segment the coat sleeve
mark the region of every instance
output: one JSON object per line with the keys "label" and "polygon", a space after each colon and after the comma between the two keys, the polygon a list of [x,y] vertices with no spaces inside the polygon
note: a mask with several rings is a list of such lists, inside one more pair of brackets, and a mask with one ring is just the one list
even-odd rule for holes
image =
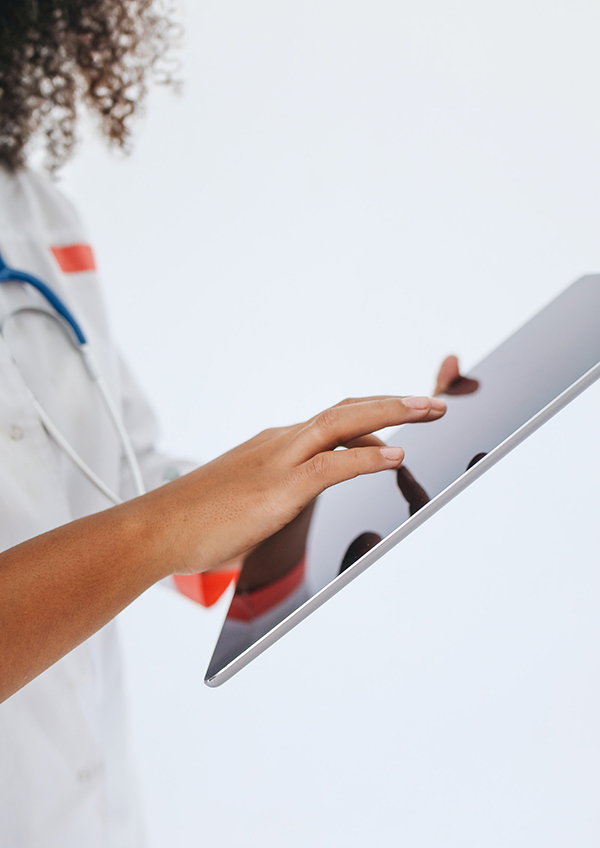
{"label": "coat sleeve", "polygon": [[[123,421],[133,445],[140,467],[146,489],[151,490],[195,469],[200,463],[171,457],[157,450],[156,445],[159,435],[159,428],[154,411],[125,361],[120,357],[121,400]],[[210,574],[174,575],[170,582],[180,593],[204,606],[211,606],[218,600],[238,574],[238,570],[225,570]],[[134,496],[135,492],[129,467],[126,460],[122,458],[120,489],[121,497],[126,500]]]}

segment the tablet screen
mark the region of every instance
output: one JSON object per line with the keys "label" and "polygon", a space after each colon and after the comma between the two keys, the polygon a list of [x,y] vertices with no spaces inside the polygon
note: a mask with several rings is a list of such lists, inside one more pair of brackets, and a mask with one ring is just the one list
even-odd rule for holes
{"label": "tablet screen", "polygon": [[402,426],[387,440],[389,444],[402,445],[406,458],[401,469],[356,478],[326,491],[288,526],[265,542],[246,560],[220,637],[207,672],[207,680],[219,672],[296,611],[404,523],[573,384],[600,361],[600,277],[581,278],[476,366],[467,376],[459,378],[444,397],[448,406],[446,415],[438,421]]}

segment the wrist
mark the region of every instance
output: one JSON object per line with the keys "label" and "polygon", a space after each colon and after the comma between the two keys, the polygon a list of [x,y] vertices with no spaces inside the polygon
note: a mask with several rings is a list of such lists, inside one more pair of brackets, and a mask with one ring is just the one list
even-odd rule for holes
{"label": "wrist", "polygon": [[194,493],[184,483],[182,478],[165,484],[143,496],[129,502],[140,534],[140,542],[148,571],[155,582],[175,574],[203,573],[208,571],[213,567],[213,563],[207,555],[208,551],[196,543],[200,532],[200,523],[193,507],[195,502]]}
{"label": "wrist", "polygon": [[146,588],[169,576],[177,570],[178,553],[177,534],[173,532],[174,521],[170,520],[166,510],[161,508],[161,504],[153,496],[153,492],[127,502],[115,509],[122,510],[121,525],[127,535],[132,553],[129,562],[137,562],[142,573]]}

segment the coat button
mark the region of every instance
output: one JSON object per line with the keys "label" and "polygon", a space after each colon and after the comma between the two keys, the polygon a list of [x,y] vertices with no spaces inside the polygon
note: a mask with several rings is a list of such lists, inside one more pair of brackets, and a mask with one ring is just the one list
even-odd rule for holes
{"label": "coat button", "polygon": [[19,441],[23,439],[25,434],[23,428],[19,425],[13,425],[10,429],[10,434],[9,432],[10,438],[14,441]]}

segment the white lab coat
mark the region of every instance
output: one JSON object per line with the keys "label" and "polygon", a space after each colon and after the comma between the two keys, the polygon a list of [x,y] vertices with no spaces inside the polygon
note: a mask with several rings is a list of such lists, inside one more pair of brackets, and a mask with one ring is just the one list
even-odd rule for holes
{"label": "white lab coat", "polygon": [[[139,848],[144,844],[139,806],[128,752],[126,710],[117,621],[112,622],[0,706],[0,848]],[[41,315],[16,316],[5,325],[5,339],[0,334],[0,551],[74,519],[109,507],[108,502],[50,439],[31,406],[30,388],[77,451],[110,488],[128,498],[133,492],[128,470],[122,459],[120,443],[78,356],[56,323]],[[64,272],[50,248],[86,244],[88,240],[76,212],[48,179],[26,171],[14,177],[0,169],[0,247],[6,263],[41,277],[67,302],[88,336],[113,396],[119,401],[148,489],[173,476],[173,463],[153,450],[157,430],[150,408],[117,353],[111,335],[95,270]],[[13,283],[0,285],[0,323],[17,305],[46,305],[41,297],[28,287]]]}

